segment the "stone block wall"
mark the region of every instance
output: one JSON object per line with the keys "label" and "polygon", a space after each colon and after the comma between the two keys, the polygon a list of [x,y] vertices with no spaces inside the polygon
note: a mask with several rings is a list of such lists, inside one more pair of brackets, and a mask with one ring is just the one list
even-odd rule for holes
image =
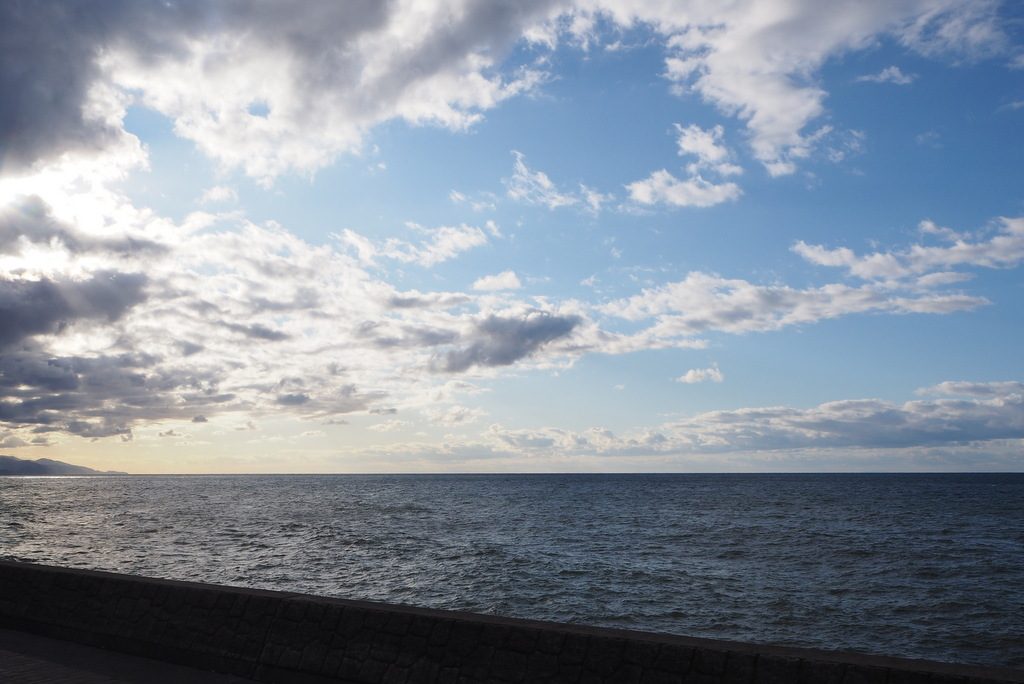
{"label": "stone block wall", "polygon": [[188,665],[232,673],[264,682],[427,683],[528,682],[675,684],[974,684],[1024,681],[1024,672],[802,649],[787,648],[550,623],[286,593],[217,586],[0,561],[0,626]]}

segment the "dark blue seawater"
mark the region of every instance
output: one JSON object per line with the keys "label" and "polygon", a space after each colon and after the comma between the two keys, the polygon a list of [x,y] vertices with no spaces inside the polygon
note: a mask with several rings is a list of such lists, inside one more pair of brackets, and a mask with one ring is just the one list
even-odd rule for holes
{"label": "dark blue seawater", "polygon": [[952,661],[1024,667],[1024,474],[935,475],[617,475],[485,476],[220,476],[60,478],[0,478],[0,557],[183,579],[720,638],[860,651]]}

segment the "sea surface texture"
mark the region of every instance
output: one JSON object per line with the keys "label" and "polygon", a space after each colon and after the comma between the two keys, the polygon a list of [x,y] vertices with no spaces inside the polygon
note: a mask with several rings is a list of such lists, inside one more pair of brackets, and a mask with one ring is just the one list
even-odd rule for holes
{"label": "sea surface texture", "polygon": [[549,475],[527,476],[216,476],[0,478],[0,557],[153,576],[707,637],[857,651],[960,662],[1024,667],[1024,475]]}

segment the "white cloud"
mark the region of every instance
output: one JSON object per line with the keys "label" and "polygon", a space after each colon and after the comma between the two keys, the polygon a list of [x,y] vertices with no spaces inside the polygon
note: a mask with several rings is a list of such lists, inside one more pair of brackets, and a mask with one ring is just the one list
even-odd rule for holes
{"label": "white cloud", "polygon": [[[227,168],[239,168],[266,185],[283,172],[313,173],[344,153],[360,153],[369,130],[391,119],[464,131],[505,99],[535,90],[548,76],[541,70],[503,62],[518,40],[555,49],[560,38],[584,51],[599,40],[603,21],[624,29],[641,23],[663,42],[668,53],[664,74],[679,92],[691,92],[746,125],[754,155],[772,174],[792,173],[815,144],[808,127],[823,114],[826,92],[815,75],[828,59],[890,38],[922,54],[975,56],[1007,51],[996,0],[899,0],[870,4],[743,0],[725,5],[695,0],[668,3],[639,0],[541,0],[503,5],[479,1],[455,3],[402,0],[386,4],[280,3],[216,7],[200,3],[111,5],[96,9],[89,27],[58,7],[37,7],[31,12],[5,11],[0,22],[20,39],[0,78],[5,93],[26,82],[63,84],[58,98],[45,88],[5,100],[0,116],[21,126],[10,147],[10,164],[23,168],[68,152],[96,152],[125,138],[122,116],[130,99],[172,118],[175,132]],[[61,43],[61,59],[34,54]]]}
{"label": "white cloud", "polygon": [[580,186],[580,197],[588,212],[595,215],[600,213],[604,205],[614,199],[614,195],[609,193],[602,193],[587,186],[581,183]]}
{"label": "white cloud", "polygon": [[898,85],[909,85],[917,78],[917,74],[910,74],[904,73],[898,66],[889,66],[874,74],[862,75],[855,79],[857,82],[888,83]]}
{"label": "white cloud", "polygon": [[473,408],[457,405],[441,408],[430,408],[424,409],[424,413],[432,422],[450,427],[452,426],[467,425],[475,422],[488,414],[481,408]]}
{"label": "white cloud", "polygon": [[200,204],[205,204],[231,202],[236,202],[238,198],[237,193],[234,188],[227,186],[218,186],[211,187],[204,191],[199,200]]}
{"label": "white cloud", "polygon": [[665,204],[677,207],[708,207],[736,199],[743,193],[735,183],[729,182],[716,184],[708,181],[699,176],[692,176],[684,180],[678,179],[665,169],[661,169],[652,173],[648,178],[630,183],[626,186],[633,201],[644,205]]}
{"label": "white cloud", "polygon": [[580,182],[578,192],[565,191],[558,188],[545,172],[531,169],[526,163],[524,154],[513,149],[513,175],[505,181],[508,196],[512,199],[532,204],[544,206],[552,210],[564,207],[579,207],[593,215],[599,214],[605,204],[614,199],[613,195],[600,192]]}
{"label": "white cloud", "polygon": [[409,228],[427,237],[426,241],[416,244],[396,238],[389,238],[379,245],[350,229],[345,229],[339,237],[343,243],[355,249],[361,262],[365,264],[373,264],[377,258],[384,258],[405,263],[413,263],[425,267],[433,266],[456,257],[461,253],[488,243],[488,232],[492,235],[500,234],[493,222],[488,222],[484,229],[463,224],[458,226],[443,226],[431,229],[413,223],[407,224]]}
{"label": "white cloud", "polygon": [[675,379],[678,382],[688,384],[695,384],[709,381],[719,383],[724,382],[724,376],[716,364],[707,368],[695,369],[691,369],[681,376]]}
{"label": "white cloud", "polygon": [[646,22],[664,37],[669,50],[664,75],[683,93],[695,93],[724,113],[741,119],[748,129],[752,152],[772,176],[794,173],[798,161],[810,155],[814,142],[806,129],[825,112],[824,104],[827,94],[815,75],[830,57],[871,46],[882,36],[889,36],[916,51],[929,55],[954,54],[972,56],[1001,50],[1006,42],[999,23],[998,4],[995,0],[903,0],[873,4],[825,3],[809,0],[786,2],[743,1],[729,4],[700,2],[658,3],[635,0],[593,0],[586,4],[595,11],[604,12],[621,27]]}
{"label": "white cloud", "polygon": [[495,195],[488,193],[483,193],[477,198],[470,197],[459,191],[452,189],[449,194],[449,199],[455,204],[467,204],[473,211],[478,212],[496,209],[497,204]]}
{"label": "white cloud", "polygon": [[522,285],[518,277],[515,272],[509,270],[497,274],[482,277],[474,282],[472,286],[474,290],[489,291],[520,289]]}
{"label": "white cloud", "polygon": [[679,135],[677,141],[678,151],[681,156],[691,155],[697,157],[697,161],[688,166],[688,171],[693,175],[706,168],[722,176],[737,175],[743,172],[742,168],[730,161],[732,154],[728,148],[721,144],[724,133],[723,126],[717,125],[708,129],[703,129],[695,124],[685,127],[679,124],[674,124]]}
{"label": "white cloud", "polygon": [[531,170],[525,163],[525,157],[520,151],[512,151],[514,159],[513,176],[506,181],[508,196],[513,199],[530,203],[543,205],[550,209],[576,205],[580,202],[580,198],[572,194],[561,192],[544,172]]}
{"label": "white cloud", "polygon": [[1010,397],[1024,395],[1024,382],[1016,381],[981,382],[945,381],[934,386],[920,389],[917,393],[923,395],[940,395],[980,397],[984,398],[1005,396]]}
{"label": "white cloud", "polygon": [[542,5],[508,10],[472,3],[457,7],[444,3],[420,3],[409,0],[392,5],[337,6],[330,3],[302,3],[222,9],[197,32],[172,10],[164,20],[182,33],[171,37],[175,49],[156,53],[130,41],[114,41],[101,53],[100,70],[121,87],[139,92],[142,103],[174,119],[176,134],[193,141],[206,154],[230,168],[238,167],[265,184],[285,171],[311,172],[328,164],[340,153],[360,151],[365,133],[379,123],[395,119],[462,130],[478,121],[482,113],[508,98],[535,88],[543,79],[543,74],[530,68],[500,75],[495,59],[546,9]]}
{"label": "white cloud", "polygon": [[[585,303],[400,290],[365,267],[381,259],[432,267],[500,236],[496,224],[409,228],[421,239],[374,239],[346,230],[341,241],[357,254],[309,243],[275,223],[257,225],[236,214],[197,212],[178,222],[134,206],[107,185],[145,164],[145,149],[123,126],[128,104],[150,107],[172,118],[175,132],[221,164],[268,183],[284,172],[312,173],[343,153],[361,153],[367,131],[394,119],[463,131],[502,100],[534,89],[545,77],[538,70],[502,67],[501,60],[517,40],[567,8],[556,3],[406,2],[352,6],[327,3],[207,5],[159,4],[97,5],[95,20],[72,26],[59,5],[40,3],[30,12],[0,4],[0,26],[19,38],[14,59],[0,60],[0,90],[19,95],[0,100],[0,127],[10,134],[0,200],[18,219],[0,224],[0,299],[20,317],[3,325],[2,443],[17,446],[46,434],[130,438],[132,425],[213,418],[249,431],[270,415],[339,422],[339,415],[432,406],[438,391],[458,395],[457,374],[493,377],[506,367],[559,367],[586,353],[619,353],[670,346],[703,348],[703,331],[734,333],[769,330],[856,312],[949,312],[981,305],[981,298],[894,290],[873,282],[858,288],[835,284],[803,289],[697,274],[597,308]],[[736,4],[712,21],[712,4],[583,3],[621,25],[644,20],[669,45],[668,77],[746,123],[755,154],[771,171],[789,171],[817,140],[804,129],[821,113],[824,93],[812,78],[825,57],[869,44],[886,31],[918,50],[967,49],[993,37],[989,3],[901,1],[861,9],[842,4],[823,12],[815,2]],[[1020,219],[1007,219],[1001,234],[989,241],[953,238],[955,244],[891,254],[907,273],[949,283],[944,269],[959,264],[1010,266],[1019,262]],[[920,402],[898,409],[909,415],[945,414],[927,428],[946,440],[976,412],[975,435],[1016,434],[1004,426],[1014,416],[1012,396],[967,401]],[[507,446],[555,445],[563,449],[661,449],[665,443],[688,444],[684,433],[647,432],[621,441],[605,429],[579,433],[546,429],[492,434]],[[636,183],[640,199],[705,206],[738,196],[737,186],[660,172]],[[509,192],[548,207],[575,206],[596,212],[611,198],[582,185],[578,192],[564,192],[517,154]],[[679,128],[679,146],[705,174],[734,175],[719,129]],[[650,324],[621,334],[598,326],[594,312]],[[597,39],[585,10],[569,18],[576,45]],[[829,418],[870,411],[866,403],[818,407]],[[477,416],[454,404],[439,415],[442,423],[468,422]],[[820,258],[854,269],[856,261],[817,247]],[[725,428],[704,428],[710,446],[726,438]],[[24,81],[58,87],[22,88]],[[799,434],[796,422],[781,431]]]}
{"label": "white cloud", "polygon": [[985,299],[961,294],[915,293],[898,294],[872,284],[857,287],[835,284],[799,289],[784,285],[759,285],[740,279],[728,279],[700,272],[692,272],[683,280],[643,290],[640,294],[610,302],[599,307],[603,313],[632,321],[655,320],[643,333],[655,339],[687,338],[713,331],[735,334],[769,331],[853,314],[872,312],[903,313],[948,313],[976,308],[987,303]]}
{"label": "white cloud", "polygon": [[[1008,268],[1018,266],[1024,259],[1024,217],[1011,218],[1001,217],[996,222],[997,232],[986,239],[975,239],[938,226],[930,221],[921,221],[920,228],[922,233],[939,237],[949,243],[942,245],[915,244],[906,249],[897,251],[882,251],[860,256],[848,248],[828,248],[799,241],[792,247],[793,251],[808,261],[815,264],[846,269],[850,275],[866,280],[898,280],[958,266],[970,266],[992,268]],[[949,276],[938,276],[943,279]]]}
{"label": "white cloud", "polygon": [[743,470],[784,469],[814,470],[906,469],[908,464],[916,464],[913,469],[954,470],[981,465],[1003,469],[1021,467],[1020,448],[1024,443],[1024,399],[1020,383],[980,383],[992,390],[970,399],[911,400],[901,404],[872,399],[837,400],[809,408],[781,406],[755,407],[702,413],[621,435],[600,427],[575,432],[551,427],[512,429],[493,424],[480,437],[500,455],[559,458],[591,456],[604,463],[617,462],[622,469],[652,457],[671,469],[721,469],[735,464]]}
{"label": "white cloud", "polygon": [[394,432],[412,428],[413,422],[394,419],[378,423],[367,426],[367,429],[377,432]]}
{"label": "white cloud", "polygon": [[730,161],[732,154],[721,142],[725,130],[719,125],[705,130],[695,124],[686,127],[675,123],[679,156],[697,157],[685,167],[689,177],[681,181],[665,169],[653,172],[648,178],[632,182],[626,186],[632,201],[643,205],[665,204],[677,207],[708,207],[736,199],[743,193],[739,186],[731,182],[714,183],[702,177],[702,172],[720,176],[731,176],[741,174],[743,169]]}

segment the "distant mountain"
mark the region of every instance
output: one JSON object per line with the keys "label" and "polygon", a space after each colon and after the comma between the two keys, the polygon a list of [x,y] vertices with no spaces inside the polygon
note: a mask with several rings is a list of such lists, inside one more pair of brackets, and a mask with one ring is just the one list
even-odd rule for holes
{"label": "distant mountain", "polygon": [[11,456],[0,455],[0,476],[59,475],[89,475],[112,474],[126,474],[121,472],[109,471],[99,471],[83,466],[79,466],[45,458],[33,460],[22,459]]}

